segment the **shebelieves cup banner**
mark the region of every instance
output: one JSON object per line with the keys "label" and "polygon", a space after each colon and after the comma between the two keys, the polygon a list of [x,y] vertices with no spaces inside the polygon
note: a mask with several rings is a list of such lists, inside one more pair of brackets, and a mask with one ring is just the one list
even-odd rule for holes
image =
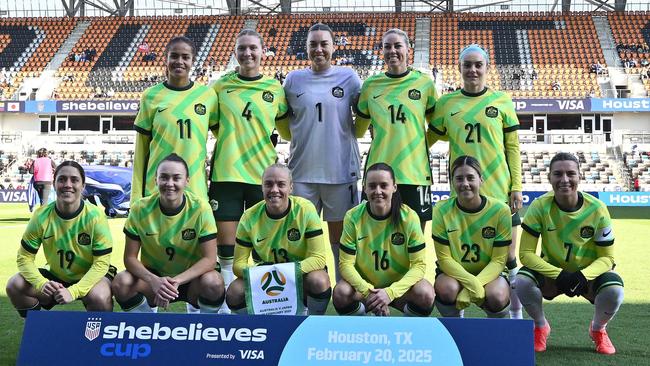
{"label": "shebelieves cup banner", "polygon": [[[533,322],[528,320],[492,319],[458,319],[434,318],[319,316],[247,316],[161,313],[157,314],[107,313],[60,311],[30,311],[26,321],[17,365],[69,364],[74,365],[175,365],[270,365],[291,366],[314,365],[440,365],[448,366],[473,365],[534,365],[535,357],[533,349]],[[66,350],[53,356],[52,350]]]}
{"label": "shebelieves cup banner", "polygon": [[304,306],[302,301],[303,297],[302,274],[298,263],[290,262],[276,264],[255,266],[246,268],[244,272],[244,280],[246,288],[246,294],[247,312],[250,314],[267,315],[294,315],[302,313]]}

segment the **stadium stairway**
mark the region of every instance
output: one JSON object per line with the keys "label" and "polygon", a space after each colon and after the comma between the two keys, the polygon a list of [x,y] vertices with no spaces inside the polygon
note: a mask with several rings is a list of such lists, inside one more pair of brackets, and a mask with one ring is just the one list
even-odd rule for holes
{"label": "stadium stairway", "polygon": [[414,61],[414,65],[419,68],[428,69],[429,67],[430,44],[431,26],[431,18],[416,18],[415,33]]}
{"label": "stadium stairway", "polygon": [[220,24],[206,24],[192,24],[188,27],[187,36],[195,41],[195,44],[199,45],[199,48],[197,52],[197,56],[192,69],[191,74],[197,76],[200,67],[206,61],[215,41],[220,28]]}
{"label": "stadium stairway", "polygon": [[78,21],[75,27],[68,38],[65,41],[61,47],[47,66],[45,70],[58,70],[73,49],[75,45],[83,35],[91,23],[92,22],[86,21]]}
{"label": "stadium stairway", "polygon": [[115,69],[115,78],[119,81],[124,80],[124,73],[127,67],[128,67],[135,56],[138,50],[139,45],[143,43],[146,36],[151,28],[151,24],[142,24],[142,25],[130,43],[129,47],[126,51]]}

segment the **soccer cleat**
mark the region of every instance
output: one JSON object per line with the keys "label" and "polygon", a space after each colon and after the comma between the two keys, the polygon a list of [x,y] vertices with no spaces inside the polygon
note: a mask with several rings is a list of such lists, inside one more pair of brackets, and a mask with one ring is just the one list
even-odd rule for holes
{"label": "soccer cleat", "polygon": [[599,331],[593,331],[590,325],[590,336],[595,344],[595,349],[597,353],[609,355],[616,353],[616,350],[609,337],[605,328]]}
{"label": "soccer cleat", "polygon": [[548,323],[543,327],[534,327],[534,348],[535,352],[545,352],[546,348],[547,339],[551,331],[550,325]]}

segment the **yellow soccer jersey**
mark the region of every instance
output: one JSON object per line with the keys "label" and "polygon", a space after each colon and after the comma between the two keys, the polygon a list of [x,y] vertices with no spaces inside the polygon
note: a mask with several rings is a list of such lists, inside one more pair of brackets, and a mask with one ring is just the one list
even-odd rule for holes
{"label": "yellow soccer jersey", "polygon": [[288,107],[283,88],[277,80],[264,76],[253,78],[247,78],[235,73],[228,73],[216,82],[213,87],[219,98],[218,131],[217,140],[211,164],[211,182],[238,182],[252,184],[261,184],[263,171],[270,165],[276,162],[277,154],[270,138],[275,126],[275,121],[284,118],[288,111]]}
{"label": "yellow soccer jersey", "polygon": [[440,136],[448,136],[449,142],[449,165],[453,163],[457,157],[464,155],[472,156],[479,161],[482,171],[483,182],[480,194],[497,198],[504,202],[508,202],[508,196],[511,191],[521,191],[521,164],[517,131],[519,127],[518,119],[511,98],[506,93],[486,88],[483,92],[474,94],[461,90],[442,96],[436,104],[432,123],[428,127]]}
{"label": "yellow soccer jersey", "polygon": [[49,271],[58,278],[69,283],[76,283],[89,271],[96,257],[103,256],[112,252],[112,239],[106,218],[102,210],[96,206],[87,204],[82,201],[78,211],[68,216],[61,213],[56,209],[56,202],[40,207],[31,217],[21,241],[22,248],[32,254],[36,254],[42,244]]}
{"label": "yellow soccer jersey", "polygon": [[216,238],[217,229],[211,209],[206,200],[186,191],[182,206],[174,212],[163,212],[160,206],[160,196],[158,192],[139,200],[132,208],[124,227],[124,233],[132,239],[140,242],[141,246],[140,260],[146,268],[156,271],[160,276],[175,276],[185,271],[197,262],[202,256],[200,244],[210,240]]}
{"label": "yellow soccer jersey", "polygon": [[[432,215],[432,235],[436,244],[441,244],[449,248],[452,258],[463,267],[466,271],[475,276],[479,274],[493,259],[494,248],[508,247],[512,240],[510,208],[505,204],[494,198],[482,196],[482,203],[478,210],[470,212],[460,207],[456,198],[452,198],[438,202],[433,208]],[[503,270],[505,263],[501,263],[499,271]],[[439,260],[441,255],[437,252]]]}
{"label": "yellow soccer jersey", "polygon": [[327,248],[324,243],[321,222],[320,218],[311,202],[303,198],[290,195],[288,212],[278,218],[268,214],[265,201],[260,202],[244,212],[237,229],[234,265],[235,276],[241,277],[252,251],[253,260],[258,263],[273,263],[300,262],[301,270],[305,273],[324,268]]}
{"label": "yellow soccer jersey", "polygon": [[[532,202],[523,220],[522,227],[526,232],[536,238],[541,236],[542,246],[542,259],[553,266],[573,272],[584,269],[599,258],[598,252],[600,248],[611,247],[614,243],[614,235],[611,220],[607,208],[603,202],[587,193],[579,192],[578,210],[570,212],[564,211],[555,203],[554,192],[549,192]],[[612,256],[609,270],[613,264]]]}
{"label": "yellow soccer jersey", "polygon": [[151,87],[144,91],[141,98],[140,109],[133,128],[137,131],[132,183],[131,206],[140,198],[156,192],[156,170],[160,162],[171,153],[175,153],[185,160],[189,169],[189,184],[186,189],[207,200],[207,187],[206,170],[208,130],[215,130],[217,126],[217,99],[213,90],[203,85],[191,83],[185,88],[173,88],[165,82]]}
{"label": "yellow soccer jersey", "polygon": [[382,162],[389,164],[395,170],[395,176],[397,184],[424,185],[430,185],[432,181],[426,136],[426,119],[432,112],[437,99],[437,93],[433,82],[430,77],[416,70],[409,70],[401,75],[378,74],[367,79],[363,84],[358,103],[355,109],[357,116],[370,121],[373,129],[373,138],[366,162],[366,168],[375,163]]}
{"label": "yellow soccer jersey", "polygon": [[[394,299],[402,296],[410,287],[423,278],[426,267],[424,262],[425,250],[425,240],[420,227],[420,222],[416,213],[406,205],[402,205],[400,212],[400,223],[396,228],[392,223],[390,217],[377,217],[370,212],[369,203],[365,202],[348,211],[345,216],[340,249],[340,270],[342,277],[365,297],[371,288],[385,288],[390,298]],[[349,263],[353,268],[345,268]]]}

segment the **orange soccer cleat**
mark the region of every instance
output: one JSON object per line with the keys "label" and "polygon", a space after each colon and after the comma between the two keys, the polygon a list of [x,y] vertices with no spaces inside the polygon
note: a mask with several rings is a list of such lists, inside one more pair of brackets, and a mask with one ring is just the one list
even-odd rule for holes
{"label": "orange soccer cleat", "polygon": [[535,352],[542,352],[546,350],[547,339],[551,331],[550,324],[549,326],[548,321],[545,326],[541,327],[534,326],[534,348]]}
{"label": "orange soccer cleat", "polygon": [[589,333],[591,338],[595,344],[595,349],[597,353],[609,355],[616,353],[616,350],[609,337],[605,328],[601,330],[597,331],[592,330],[592,326],[591,325]]}

